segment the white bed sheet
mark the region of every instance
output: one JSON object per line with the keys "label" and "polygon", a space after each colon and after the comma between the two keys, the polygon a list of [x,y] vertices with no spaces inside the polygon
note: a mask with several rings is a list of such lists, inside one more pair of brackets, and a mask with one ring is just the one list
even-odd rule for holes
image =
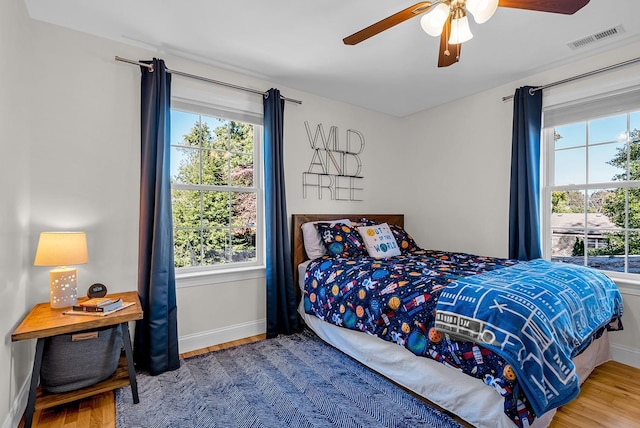
{"label": "white bed sheet", "polygon": [[[297,309],[306,324],[322,339],[363,364],[479,428],[514,428],[514,424],[504,413],[504,399],[491,387],[486,385],[480,380],[428,358],[417,356],[405,348],[368,334],[339,327],[323,321],[316,317],[305,313],[302,301]],[[612,359],[607,332],[590,346],[586,351],[574,359],[581,384],[596,366]],[[543,428],[549,425],[555,413],[555,409],[534,420],[533,428]],[[304,291],[304,275],[309,261],[298,265],[300,287]]]}

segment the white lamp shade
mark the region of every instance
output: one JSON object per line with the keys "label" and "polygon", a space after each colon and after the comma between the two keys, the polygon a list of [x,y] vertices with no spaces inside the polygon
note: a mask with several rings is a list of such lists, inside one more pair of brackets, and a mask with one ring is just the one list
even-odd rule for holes
{"label": "white lamp shade", "polygon": [[442,32],[445,22],[449,16],[450,10],[448,5],[441,3],[429,12],[423,15],[421,19],[421,25],[424,31],[432,36],[439,36]]}
{"label": "white lamp shade", "polygon": [[451,27],[451,35],[448,42],[450,44],[458,44],[463,43],[469,40],[473,37],[469,27],[468,18],[465,16],[457,19],[452,20]]}
{"label": "white lamp shade", "polygon": [[57,268],[50,270],[50,303],[52,308],[65,308],[77,304],[77,269],[65,267],[68,265],[83,264],[88,262],[88,256],[85,232],[42,232],[40,235],[34,263],[37,266],[58,266]]}
{"label": "white lamp shade", "polygon": [[34,265],[39,266],[63,266],[88,263],[88,258],[86,236],[84,232],[41,232],[35,257]]}
{"label": "white lamp shade", "polygon": [[490,19],[495,12],[498,6],[498,0],[467,0],[466,5],[467,10],[473,15],[475,21],[479,24],[483,23]]}

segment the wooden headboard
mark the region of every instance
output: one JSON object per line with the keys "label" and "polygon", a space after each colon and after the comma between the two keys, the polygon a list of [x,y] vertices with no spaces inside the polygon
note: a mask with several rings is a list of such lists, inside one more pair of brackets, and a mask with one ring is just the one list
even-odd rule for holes
{"label": "wooden headboard", "polygon": [[404,214],[292,214],[292,226],[291,230],[292,238],[292,250],[294,281],[296,292],[299,292],[298,279],[298,265],[309,259],[308,258],[304,248],[304,244],[301,227],[305,223],[315,221],[324,221],[349,218],[352,222],[357,222],[364,217],[375,222],[380,223],[384,222],[402,227],[404,227]]}

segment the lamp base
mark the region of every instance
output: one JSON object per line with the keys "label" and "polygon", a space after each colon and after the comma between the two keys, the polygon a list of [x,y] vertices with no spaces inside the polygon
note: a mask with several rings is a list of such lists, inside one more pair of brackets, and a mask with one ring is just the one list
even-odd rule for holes
{"label": "lamp base", "polygon": [[50,302],[51,308],[66,308],[77,304],[77,269],[75,268],[59,267],[50,271]]}

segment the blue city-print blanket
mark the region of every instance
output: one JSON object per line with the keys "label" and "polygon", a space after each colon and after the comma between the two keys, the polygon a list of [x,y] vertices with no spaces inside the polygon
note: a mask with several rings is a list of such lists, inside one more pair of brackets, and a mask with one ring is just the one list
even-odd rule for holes
{"label": "blue city-print blanket", "polygon": [[436,328],[440,331],[458,335],[462,338],[476,342],[498,354],[510,364],[534,411],[538,415],[568,402],[579,393],[579,383],[572,359],[590,343],[593,333],[621,316],[623,311],[622,296],[613,281],[599,271],[581,266],[551,262],[539,259],[499,270],[459,279],[440,294],[436,307]]}
{"label": "blue city-print blanket", "polygon": [[[345,328],[361,331],[401,345],[417,355],[433,359],[484,381],[504,397],[505,413],[519,426],[524,427],[533,422],[536,414],[517,378],[517,372],[508,361],[482,344],[435,329],[436,304],[443,290],[460,279],[490,272],[497,272],[511,266],[517,266],[519,261],[432,250],[418,250],[407,254],[386,259],[376,259],[368,257],[348,258],[325,256],[310,262],[305,273],[304,307],[306,312],[328,322]],[[593,333],[593,337],[598,337],[604,330],[604,326]]]}

